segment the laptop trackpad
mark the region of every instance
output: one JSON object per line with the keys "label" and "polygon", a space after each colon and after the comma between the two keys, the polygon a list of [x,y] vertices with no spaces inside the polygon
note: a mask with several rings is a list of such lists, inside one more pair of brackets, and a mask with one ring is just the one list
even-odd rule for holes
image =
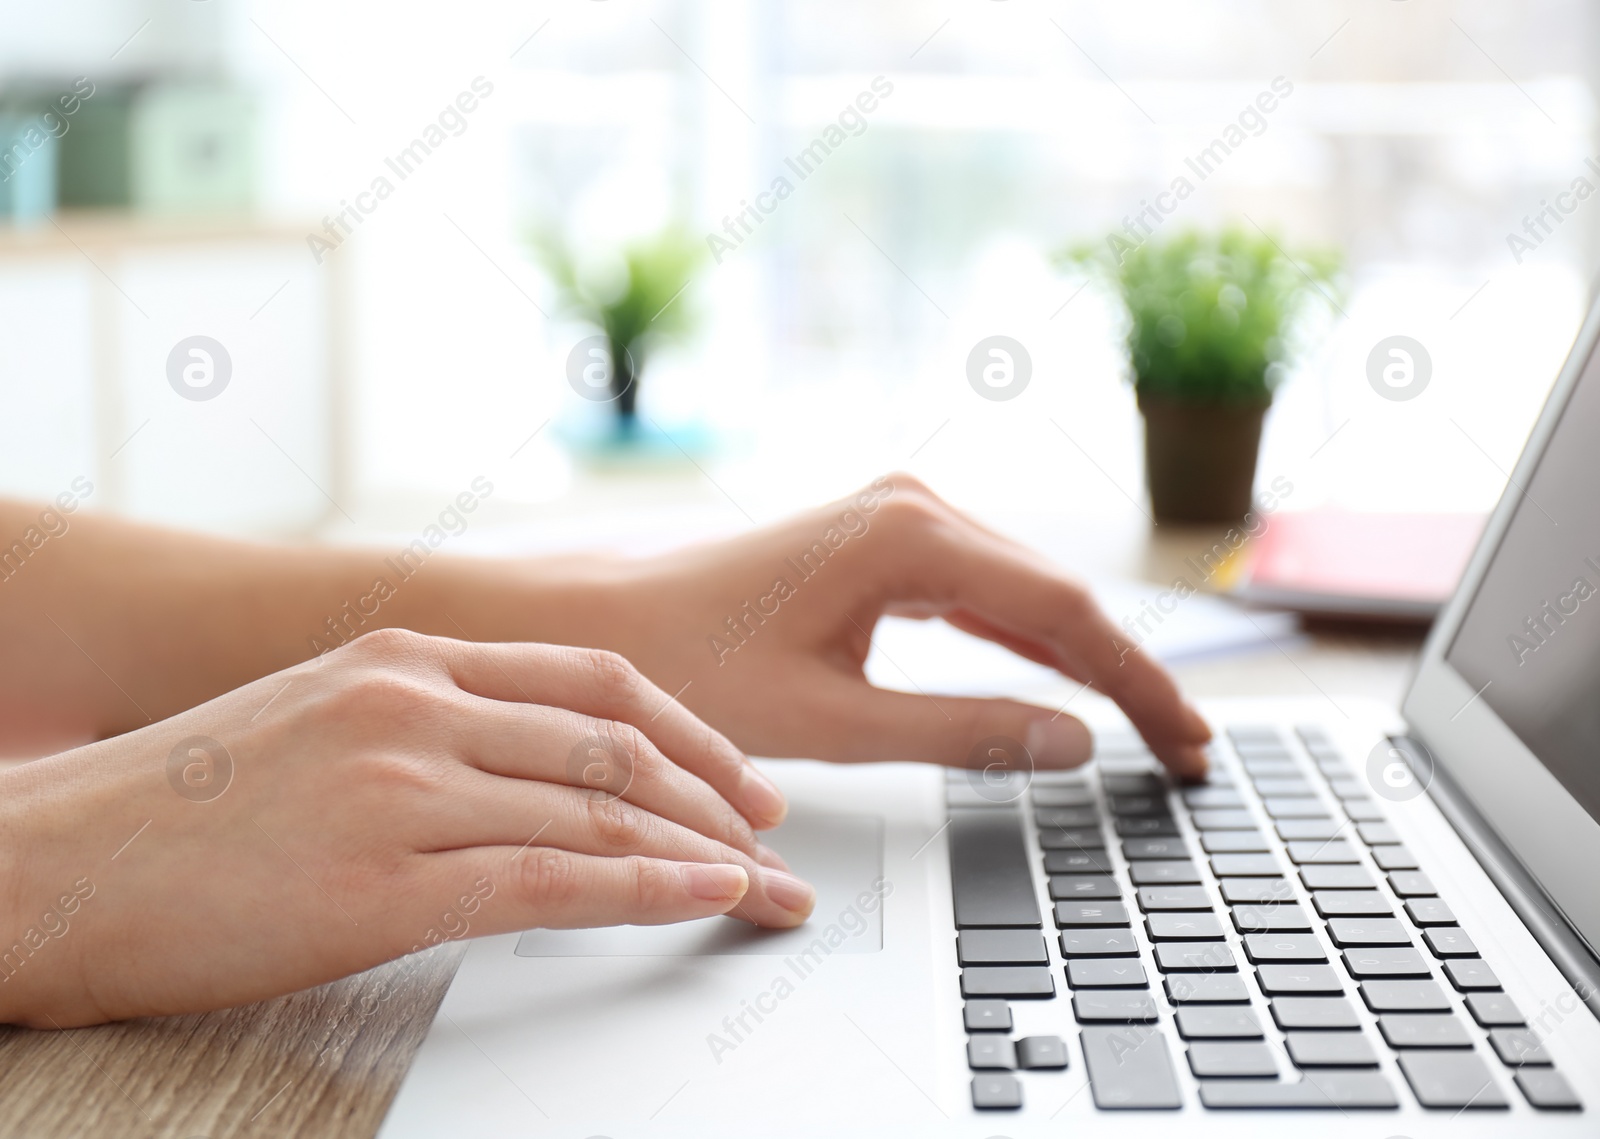
{"label": "laptop trackpad", "polygon": [[881,917],[883,848],[883,821],[876,817],[829,814],[804,815],[796,812],[776,831],[763,833],[762,840],[784,857],[795,873],[812,883],[817,891],[817,904],[809,921],[791,930],[762,930],[736,919],[718,917],[664,926],[630,926],[573,930],[531,930],[520,935],[515,955],[529,957],[661,957],[748,954],[785,956],[801,951],[822,936],[832,944],[832,953],[872,953],[882,949]]}

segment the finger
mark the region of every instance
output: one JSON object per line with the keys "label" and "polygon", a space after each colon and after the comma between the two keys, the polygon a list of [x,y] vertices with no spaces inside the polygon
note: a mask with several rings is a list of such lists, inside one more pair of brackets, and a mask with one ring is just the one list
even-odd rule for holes
{"label": "finger", "polygon": [[741,852],[755,860],[773,863],[774,856],[760,843],[748,821],[707,783],[676,765],[641,731],[628,724],[599,719],[559,707],[501,702],[461,692],[462,714],[455,732],[468,765],[507,778],[586,788],[610,798],[620,798]]}
{"label": "finger", "polygon": [[492,644],[446,641],[443,650],[453,678],[459,687],[478,696],[500,701],[544,704],[567,708],[600,719],[627,723],[647,734],[654,744],[680,767],[698,776],[738,809],[755,828],[768,829],[781,823],[788,809],[783,794],[733,744],[614,653],[552,645]]}
{"label": "finger", "polygon": [[854,677],[822,669],[806,686],[816,694],[824,714],[816,718],[816,733],[809,742],[821,757],[844,762],[913,761],[956,767],[981,767],[990,764],[989,750],[1003,740],[1021,744],[1038,768],[1061,769],[1083,764],[1092,754],[1092,735],[1081,721],[1066,713],[1007,699],[982,699],[905,693],[876,688]]}
{"label": "finger", "polygon": [[986,539],[958,523],[923,527],[903,551],[908,571],[901,587],[916,594],[945,599],[950,610],[969,613],[980,620],[972,627],[982,635],[989,631],[1050,649],[1055,667],[1078,680],[1089,683],[1120,706],[1159,758],[1183,778],[1203,776],[1207,762],[1202,746],[1211,733],[1198,712],[1184,702],[1168,672],[1117,630],[1084,589],[1041,562]]}
{"label": "finger", "polygon": [[[619,925],[659,925],[725,914],[741,902],[749,887],[747,872],[738,865],[675,862],[645,857],[607,858],[549,848],[483,847],[423,856],[416,893],[430,904],[416,912],[418,949],[453,936],[494,934],[532,928],[568,929]],[[464,932],[444,931],[444,937],[432,936],[451,925]]]}
{"label": "finger", "polygon": [[741,851],[650,812],[630,802],[597,791],[504,777],[473,771],[451,803],[426,825],[432,843],[418,849],[442,850],[507,844],[527,849],[549,847],[580,854],[616,858],[642,856],[671,861],[742,866],[752,885],[733,915],[762,926],[790,927],[806,919],[813,907],[816,895],[809,885],[780,868],[764,866]]}

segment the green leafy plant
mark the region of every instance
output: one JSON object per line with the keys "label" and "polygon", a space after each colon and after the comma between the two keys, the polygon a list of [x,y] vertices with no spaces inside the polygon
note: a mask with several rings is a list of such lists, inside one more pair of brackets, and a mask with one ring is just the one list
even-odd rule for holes
{"label": "green leafy plant", "polygon": [[1295,325],[1315,308],[1337,305],[1333,299],[1340,260],[1335,252],[1316,248],[1287,253],[1279,243],[1259,232],[1231,227],[1212,233],[1190,230],[1113,253],[1098,245],[1076,247],[1062,255],[1062,261],[1094,268],[1114,285],[1127,314],[1126,344],[1133,383],[1138,394],[1174,403],[1215,406],[1267,406],[1285,372]]}
{"label": "green leafy plant", "polygon": [[681,225],[670,225],[652,236],[628,245],[611,257],[585,260],[578,258],[564,241],[546,234],[535,238],[535,248],[568,313],[593,326],[606,339],[610,362],[609,383],[621,427],[630,431],[636,419],[638,383],[649,357],[661,346],[684,338],[693,329],[695,317],[686,288],[705,256],[705,245]]}

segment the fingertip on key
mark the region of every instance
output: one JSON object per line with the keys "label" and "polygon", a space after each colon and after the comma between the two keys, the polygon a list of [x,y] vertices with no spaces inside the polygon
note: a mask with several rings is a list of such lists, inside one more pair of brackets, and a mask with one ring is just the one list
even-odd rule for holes
{"label": "fingertip on key", "polygon": [[1037,766],[1054,769],[1076,767],[1087,761],[1092,753],[1093,741],[1090,731],[1080,720],[1067,716],[1060,716],[1053,718],[1035,720],[1029,724],[1024,745]]}

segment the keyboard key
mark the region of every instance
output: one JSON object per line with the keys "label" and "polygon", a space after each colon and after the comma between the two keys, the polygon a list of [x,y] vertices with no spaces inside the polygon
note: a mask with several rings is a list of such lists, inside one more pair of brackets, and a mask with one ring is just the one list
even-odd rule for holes
{"label": "keyboard key", "polygon": [[1083,828],[1039,828],[1039,846],[1045,850],[1089,850],[1100,849],[1105,846],[1104,836],[1100,830]]}
{"label": "keyboard key", "polygon": [[1016,1041],[1015,1051],[1018,1067],[1024,1069],[1062,1069],[1067,1067],[1069,1062],[1068,1053],[1065,1043],[1059,1036],[1042,1035],[1021,1038]]}
{"label": "keyboard key", "polygon": [[1169,1000],[1174,1004],[1247,1003],[1250,999],[1250,992],[1243,978],[1234,972],[1213,974],[1180,974],[1166,977],[1163,986]]}
{"label": "keyboard key", "polygon": [[[1299,797],[1304,798],[1314,798],[1317,792],[1308,781],[1298,775],[1290,776],[1275,776],[1263,775],[1254,779],[1254,787],[1258,794],[1264,797],[1283,798]],[[1290,770],[1296,770],[1291,763]]]}
{"label": "keyboard key", "polygon": [[1276,821],[1275,828],[1284,842],[1300,840],[1325,841],[1341,837],[1347,828],[1346,824],[1335,823],[1332,819],[1283,819]]}
{"label": "keyboard key", "polygon": [[1398,1012],[1448,1012],[1452,1008],[1449,999],[1438,982],[1431,980],[1365,980],[1357,986],[1368,1008],[1377,1013]]}
{"label": "keyboard key", "polygon": [[1275,854],[1236,853],[1232,854],[1219,854],[1211,856],[1210,862],[1213,873],[1219,878],[1244,877],[1281,877],[1282,871]]}
{"label": "keyboard key", "polygon": [[1011,1010],[1004,1000],[978,999],[965,1002],[963,1013],[964,1026],[968,1032],[991,1031],[1010,1032],[1013,1026]]}
{"label": "keyboard key", "polygon": [[1094,899],[1116,899],[1121,897],[1120,886],[1114,877],[1103,875],[1052,875],[1048,881],[1051,900]]}
{"label": "keyboard key", "polygon": [[1376,1051],[1364,1034],[1348,1032],[1291,1032],[1286,1035],[1286,1046],[1292,1062],[1299,1068],[1344,1067],[1376,1067],[1378,1063]]}
{"label": "keyboard key", "polygon": [[1478,951],[1472,939],[1459,927],[1440,927],[1428,927],[1423,933],[1423,941],[1435,955],[1442,958],[1476,956]]}
{"label": "keyboard key", "polygon": [[1286,880],[1281,878],[1271,879],[1230,878],[1222,880],[1220,886],[1223,897],[1230,905],[1244,903],[1268,904],[1292,902],[1296,900],[1295,891]]}
{"label": "keyboard key", "polygon": [[1075,901],[1071,902],[1057,902],[1054,908],[1055,921],[1058,927],[1128,927],[1129,920],[1125,906],[1120,902]]}
{"label": "keyboard key", "polygon": [[1262,991],[1269,996],[1286,995],[1343,994],[1343,985],[1331,965],[1264,964],[1256,967],[1258,983]]}
{"label": "keyboard key", "polygon": [[1404,909],[1413,922],[1419,926],[1456,925],[1456,918],[1448,904],[1437,898],[1417,898],[1407,900],[1404,904]]}
{"label": "keyboard key", "polygon": [[1081,785],[1053,786],[1044,786],[1034,785],[1031,790],[1032,802],[1036,808],[1079,808],[1092,807],[1096,804],[1094,794],[1087,786]]}
{"label": "keyboard key", "polygon": [[1016,1109],[1022,1107],[1022,1091],[1020,1082],[1009,1073],[998,1072],[978,1075],[972,1080],[972,1100],[974,1108],[979,1110]]}
{"label": "keyboard key", "polygon": [[1341,800],[1347,800],[1369,797],[1370,789],[1366,782],[1349,775],[1335,775],[1326,768],[1321,768],[1328,777],[1328,784],[1335,796]]}
{"label": "keyboard key", "polygon": [[1140,961],[1121,958],[1079,958],[1068,960],[1066,968],[1068,982],[1073,989],[1096,988],[1144,988],[1148,986],[1147,976]]}
{"label": "keyboard key", "polygon": [[1506,1108],[1508,1102],[1483,1060],[1472,1052],[1420,1051],[1401,1055],[1399,1064],[1418,1101],[1426,1108],[1479,1109]]}
{"label": "keyboard key", "polygon": [[1142,887],[1138,889],[1138,898],[1141,909],[1148,913],[1154,911],[1208,911],[1212,908],[1210,897],[1202,886],[1166,886],[1162,887]]}
{"label": "keyboard key", "polygon": [[1550,1068],[1529,1068],[1518,1071],[1513,1078],[1531,1105],[1541,1109],[1574,1110],[1581,1109],[1581,1103],[1565,1077]]}
{"label": "keyboard key", "polygon": [[1325,865],[1358,863],[1360,859],[1354,848],[1345,840],[1335,839],[1319,841],[1299,840],[1287,843],[1289,858],[1298,865]]}
{"label": "keyboard key", "polygon": [[1132,863],[1130,867],[1130,877],[1134,886],[1172,884],[1197,884],[1203,880],[1195,864],[1187,860],[1152,860]]}
{"label": "keyboard key", "polygon": [[1076,807],[1056,808],[1040,807],[1035,809],[1034,815],[1036,824],[1041,830],[1046,828],[1073,829],[1096,827],[1099,823],[1100,817],[1097,809],[1090,807]]}
{"label": "keyboard key", "polygon": [[1131,1109],[1179,1108],[1182,1101],[1165,1038],[1155,1029],[1134,1030],[1102,1027],[1085,1027],[1080,1034],[1094,1103],[1102,1110]]}
{"label": "keyboard key", "polygon": [[1501,988],[1497,975],[1481,958],[1454,958],[1443,961],[1444,971],[1451,982],[1459,991],[1466,992],[1472,990],[1492,990]]}
{"label": "keyboard key", "polygon": [[1388,897],[1377,891],[1346,890],[1342,891],[1317,891],[1313,893],[1313,903],[1319,914],[1325,918],[1344,916],[1392,916],[1393,910]]}
{"label": "keyboard key", "polygon": [[1187,1053],[1191,1071],[1198,1077],[1272,1077],[1277,1075],[1277,1068],[1269,1048],[1263,1043],[1248,1041],[1198,1041],[1188,1046]]}
{"label": "keyboard key", "polygon": [[1039,927],[1041,923],[1024,837],[1023,822],[1018,812],[1007,809],[951,809],[948,836],[956,928]]}
{"label": "keyboard key", "polygon": [[1107,990],[1081,990],[1074,993],[1072,1000],[1075,1018],[1081,1023],[1111,1022],[1116,1023],[1148,1023],[1158,1019],[1157,1006],[1153,997],[1147,992]]}
{"label": "keyboard key", "polygon": [[963,968],[961,975],[961,990],[964,998],[981,997],[1022,998],[1049,998],[1055,995],[1055,984],[1050,969],[1043,967],[999,966]]}
{"label": "keyboard key", "polygon": [[1371,799],[1348,799],[1341,804],[1345,814],[1351,821],[1360,822],[1382,821],[1385,817],[1382,807]]}
{"label": "keyboard key", "polygon": [[1087,849],[1071,850],[1047,850],[1042,860],[1046,874],[1112,874],[1115,870],[1115,866],[1105,849]]}
{"label": "keyboard key", "polygon": [[1196,829],[1201,831],[1238,830],[1254,830],[1258,828],[1255,818],[1249,811],[1238,809],[1200,809],[1192,812],[1191,819]]}
{"label": "keyboard key", "polygon": [[1165,793],[1157,795],[1110,795],[1108,802],[1109,808],[1114,815],[1150,816],[1169,816],[1170,812]]}
{"label": "keyboard key", "polygon": [[1351,976],[1359,979],[1377,977],[1428,977],[1431,972],[1427,960],[1419,950],[1409,947],[1365,947],[1342,950],[1342,957]]}
{"label": "keyboard key", "polygon": [[1540,1039],[1532,1030],[1525,1028],[1494,1028],[1488,1033],[1491,1045],[1503,1063],[1511,1067],[1552,1065],[1553,1061]]}
{"label": "keyboard key", "polygon": [[1223,936],[1222,926],[1214,914],[1190,912],[1155,912],[1148,915],[1145,920],[1147,932],[1152,941],[1193,941],[1220,940]]}
{"label": "keyboard key", "polygon": [[[1278,748],[1285,748],[1282,734],[1274,725],[1241,723],[1229,725],[1225,730],[1236,750],[1253,747],[1268,746]],[[1315,730],[1321,730],[1319,724]]]}
{"label": "keyboard key", "polygon": [[1115,819],[1114,826],[1118,835],[1124,837],[1167,836],[1177,836],[1179,832],[1175,821],[1170,817],[1119,816]]}
{"label": "keyboard key", "polygon": [[1060,948],[1064,958],[1138,956],[1138,943],[1131,929],[1105,928],[1069,928],[1060,933]]}
{"label": "keyboard key", "polygon": [[1471,1048],[1472,1039],[1459,1020],[1454,1015],[1428,1014],[1383,1014],[1378,1017],[1380,1031],[1389,1045],[1395,1049],[1418,1048]]}
{"label": "keyboard key", "polygon": [[1158,967],[1164,972],[1192,971],[1197,972],[1219,972],[1236,970],[1237,966],[1231,949],[1224,942],[1161,942],[1154,947],[1154,954]]}
{"label": "keyboard key", "polygon": [[1233,907],[1231,912],[1234,927],[1240,934],[1263,933],[1298,933],[1309,932],[1313,928],[1310,918],[1298,904],[1281,905],[1244,905]]}
{"label": "keyboard key", "polygon": [[1437,891],[1426,873],[1419,871],[1393,871],[1387,877],[1390,887],[1401,898],[1435,896]]}
{"label": "keyboard key", "polygon": [[1467,1007],[1479,1025],[1485,1027],[1518,1026],[1525,1024],[1525,1019],[1511,997],[1499,992],[1475,991],[1467,994],[1465,998]]}
{"label": "keyboard key", "polygon": [[1386,822],[1362,822],[1357,825],[1356,829],[1362,841],[1368,845],[1398,845],[1400,840],[1392,825]]}
{"label": "keyboard key", "polygon": [[1360,889],[1371,890],[1376,888],[1376,883],[1366,869],[1358,865],[1306,865],[1300,869],[1299,876],[1308,890],[1339,889]]}
{"label": "keyboard key", "polygon": [[1412,942],[1408,929],[1398,918],[1355,918],[1333,918],[1328,923],[1328,930],[1333,943],[1340,948],[1372,946],[1410,946]]}
{"label": "keyboard key", "polygon": [[1239,1038],[1260,1039],[1263,1035],[1260,1025],[1251,1009],[1243,1007],[1186,1004],[1176,1009],[1175,1018],[1180,1036],[1186,1040],[1213,1038]]}
{"label": "keyboard key", "polygon": [[1187,845],[1181,837],[1150,837],[1127,839],[1121,844],[1124,857],[1131,862],[1141,860],[1186,858],[1190,855]]}
{"label": "keyboard key", "polygon": [[970,1037],[967,1048],[969,1067],[973,1069],[1011,1069],[1017,1066],[1013,1042],[1008,1037],[991,1035]]}
{"label": "keyboard key", "polygon": [[1279,1028],[1285,1030],[1329,1030],[1360,1029],[1361,1022],[1354,1007],[1345,998],[1317,997],[1275,997],[1270,1002],[1273,1018]]}
{"label": "keyboard key", "polygon": [[1209,831],[1201,834],[1201,845],[1207,854],[1230,853],[1267,853],[1272,849],[1260,830],[1234,830],[1232,831]]}
{"label": "keyboard key", "polygon": [[1241,809],[1245,807],[1245,800],[1239,792],[1231,787],[1200,786],[1185,789],[1182,793],[1185,805],[1191,809]]}
{"label": "keyboard key", "polygon": [[1153,771],[1134,773],[1110,770],[1106,764],[1102,763],[1101,785],[1107,795],[1158,795],[1166,793],[1167,784],[1161,775]]}
{"label": "keyboard key", "polygon": [[1417,869],[1416,859],[1404,845],[1379,845],[1371,848],[1371,852],[1376,863],[1383,871],[1396,870]]}
{"label": "keyboard key", "polygon": [[1247,934],[1243,939],[1246,955],[1252,963],[1273,962],[1326,962],[1328,958],[1319,939],[1314,934],[1306,933]]}
{"label": "keyboard key", "polygon": [[962,930],[957,936],[959,964],[964,965],[1049,965],[1049,960],[1042,935],[1030,930],[1002,930]]}
{"label": "keyboard key", "polygon": [[1276,820],[1303,819],[1327,819],[1327,811],[1320,799],[1314,799],[1287,797],[1264,798],[1263,806],[1269,816]]}
{"label": "keyboard key", "polygon": [[1275,1081],[1210,1081],[1200,1084],[1200,1099],[1206,1107],[1216,1109],[1384,1109],[1397,1107],[1398,1102],[1388,1081],[1380,1073],[1331,1070],[1307,1072],[1302,1080],[1290,1083]]}

